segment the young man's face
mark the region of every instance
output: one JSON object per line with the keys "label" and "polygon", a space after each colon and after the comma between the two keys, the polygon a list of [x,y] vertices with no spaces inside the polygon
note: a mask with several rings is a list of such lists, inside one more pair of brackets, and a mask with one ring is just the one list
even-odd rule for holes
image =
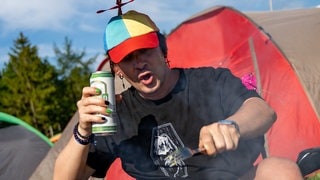
{"label": "young man's face", "polygon": [[115,70],[116,74],[122,73],[128,82],[132,85],[139,91],[141,95],[147,98],[151,96],[152,97],[160,92],[161,95],[165,92],[161,92],[163,83],[164,84],[168,77],[167,77],[169,69],[165,61],[165,59],[159,47],[155,48],[147,49],[140,49],[133,52],[129,54],[119,63],[115,66]]}

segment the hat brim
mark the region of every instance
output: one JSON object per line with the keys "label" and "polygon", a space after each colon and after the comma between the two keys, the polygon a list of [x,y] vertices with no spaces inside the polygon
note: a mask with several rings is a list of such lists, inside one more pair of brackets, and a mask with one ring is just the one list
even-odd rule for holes
{"label": "hat brim", "polygon": [[118,63],[126,56],[130,53],[136,50],[146,48],[155,48],[159,46],[159,41],[156,32],[150,32],[152,33],[145,34],[140,36],[132,37],[124,41],[115,47],[109,50],[108,53],[109,56],[112,62],[117,63]]}

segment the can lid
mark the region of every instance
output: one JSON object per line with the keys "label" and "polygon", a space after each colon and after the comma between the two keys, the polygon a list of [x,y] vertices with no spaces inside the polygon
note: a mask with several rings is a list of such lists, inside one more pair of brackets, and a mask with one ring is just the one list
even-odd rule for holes
{"label": "can lid", "polygon": [[92,73],[90,77],[90,78],[105,77],[113,77],[113,74],[109,71],[97,71],[93,73]]}

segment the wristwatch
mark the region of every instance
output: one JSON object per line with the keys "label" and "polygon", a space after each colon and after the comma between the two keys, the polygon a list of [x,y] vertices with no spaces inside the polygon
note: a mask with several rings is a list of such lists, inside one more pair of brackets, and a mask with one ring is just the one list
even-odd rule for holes
{"label": "wristwatch", "polygon": [[220,124],[233,125],[236,129],[239,134],[240,134],[240,130],[239,126],[235,121],[226,119],[225,120],[221,120],[217,122]]}

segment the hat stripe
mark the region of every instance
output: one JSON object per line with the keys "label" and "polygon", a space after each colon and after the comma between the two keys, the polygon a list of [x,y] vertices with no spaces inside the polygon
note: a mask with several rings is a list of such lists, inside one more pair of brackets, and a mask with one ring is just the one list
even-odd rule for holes
{"label": "hat stripe", "polygon": [[[118,20],[110,22],[110,25],[106,28],[105,32],[105,36],[109,37],[113,37],[111,38],[106,39],[107,43],[106,41],[105,47],[108,49],[111,49],[119,44],[125,40],[131,37],[123,20]],[[122,29],[122,31],[118,31],[121,29]]]}
{"label": "hat stripe", "polygon": [[141,36],[139,35],[144,34],[146,34],[154,31],[155,30],[149,27],[149,26],[139,22],[135,20],[127,19],[123,19],[123,21],[127,29],[127,30],[131,37]]}

